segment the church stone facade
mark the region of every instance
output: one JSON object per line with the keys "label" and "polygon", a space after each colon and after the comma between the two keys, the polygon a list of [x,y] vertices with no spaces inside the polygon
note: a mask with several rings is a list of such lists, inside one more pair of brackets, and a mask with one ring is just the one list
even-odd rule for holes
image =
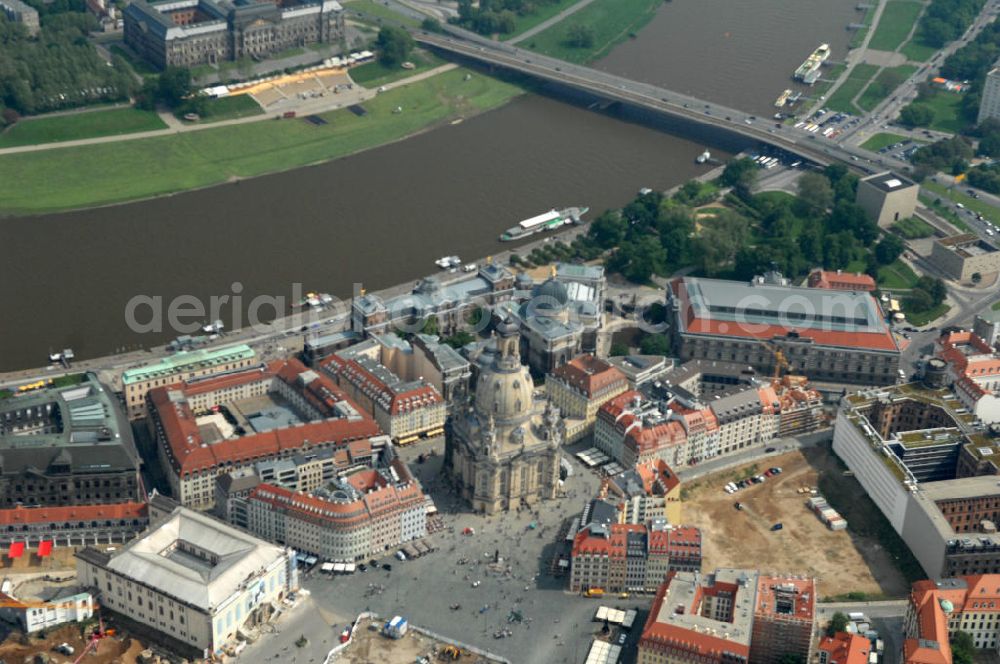
{"label": "church stone facade", "polygon": [[482,370],[477,381],[474,397],[464,410],[455,413],[447,440],[445,464],[461,495],[476,511],[490,514],[532,505],[543,499],[554,499],[557,495],[564,428],[558,409],[548,403],[535,407],[533,383],[527,367],[521,364],[518,326],[512,322],[502,321],[496,327],[497,352],[491,365]]}

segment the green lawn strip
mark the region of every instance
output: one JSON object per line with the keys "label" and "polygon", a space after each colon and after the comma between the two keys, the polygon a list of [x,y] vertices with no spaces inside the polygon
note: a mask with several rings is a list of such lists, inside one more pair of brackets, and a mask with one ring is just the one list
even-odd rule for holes
{"label": "green lawn strip", "polygon": [[880,132],[865,141],[861,146],[864,150],[877,151],[883,148],[907,140],[906,136],[890,133]]}
{"label": "green lawn strip", "polygon": [[827,100],[826,106],[834,110],[855,114],[859,114],[860,110],[852,103],[852,99],[865,87],[878,70],[878,66],[861,63],[855,66],[850,72],[847,78]]}
{"label": "green lawn strip", "polygon": [[[981,199],[977,199],[970,196],[960,189],[961,184],[949,189],[942,184],[926,180],[920,185],[944,198],[948,198],[954,202],[963,204],[966,208],[982,215],[988,220],[994,223],[1000,222],[1000,209],[985,202]],[[963,224],[965,230],[969,230],[968,226]]]}
{"label": "green lawn strip", "polygon": [[553,2],[547,2],[534,5],[535,11],[523,16],[518,15],[515,20],[515,29],[510,33],[501,35],[501,40],[508,40],[517,36],[531,29],[577,3],[581,0],[556,0]]}
{"label": "green lawn strip", "polygon": [[1000,311],[1000,301],[998,301],[991,306],[991,310],[996,311]]}
{"label": "green lawn strip", "polygon": [[[970,227],[950,209],[941,204],[935,202],[939,196],[936,192],[934,195],[927,195],[921,192],[918,197],[923,204],[931,209],[940,217],[944,219],[957,229],[966,232],[971,232]],[[929,183],[926,181],[920,186],[927,187]]]}
{"label": "green lawn strip", "polygon": [[907,65],[902,65],[897,67],[883,69],[868,85],[856,104],[866,111],[870,111],[895,91],[892,79],[903,81],[907,79],[917,70],[917,66]]}
{"label": "green lawn strip", "polygon": [[915,62],[926,62],[939,50],[937,47],[927,46],[920,41],[920,37],[919,32],[899,50],[901,53],[906,56],[908,60]]}
{"label": "green lawn strip", "polygon": [[877,282],[881,288],[890,290],[909,289],[914,287],[917,282],[918,277],[908,265],[898,259],[891,264],[879,267]]}
{"label": "green lawn strip", "polygon": [[[10,213],[35,213],[118,202],[212,185],[238,177],[247,177],[287,170],[340,157],[403,138],[460,114],[467,115],[499,106],[522,92],[520,87],[475,73],[465,82],[469,70],[457,69],[385,93],[364,103],[368,115],[360,117],[345,109],[322,114],[329,124],[319,126],[300,120],[263,121],[214,128],[168,136],[10,155],[0,157],[0,210]],[[60,173],[59,187],[51,186],[51,173]],[[399,106],[403,112],[392,113]]]}
{"label": "green lawn strip", "polygon": [[829,67],[825,67],[819,80],[814,85],[810,93],[810,97],[822,98],[834,83],[842,74],[846,68],[846,65],[841,64],[837,64]]}
{"label": "green lawn strip", "polygon": [[961,115],[962,94],[942,90],[936,92],[928,98],[923,99],[918,102],[929,106],[934,112],[934,119],[930,126],[931,129],[953,133],[960,133],[970,124]]}
{"label": "green lawn strip", "polygon": [[949,305],[943,303],[931,309],[923,312],[915,313],[904,311],[907,321],[910,325],[919,327],[927,324],[945,315],[950,309]]}
{"label": "green lawn strip", "polygon": [[367,63],[350,69],[348,73],[354,82],[365,87],[374,88],[412,75],[445,63],[446,61],[427,51],[418,50],[413,52],[410,57],[410,61],[415,65],[414,69],[408,70],[398,66],[389,67],[378,61]]}
{"label": "green lawn strip", "polygon": [[344,6],[346,10],[360,12],[379,20],[386,20],[390,22],[404,25],[410,27],[415,27],[419,26],[421,21],[415,18],[396,12],[379,2],[372,0],[345,0]]}
{"label": "green lawn strip", "polygon": [[138,110],[133,108],[115,108],[107,110],[91,111],[33,119],[23,119],[0,134],[0,148],[39,144],[133,133],[167,128],[155,112]]}
{"label": "green lawn strip", "polygon": [[[600,58],[614,46],[627,38],[650,20],[662,4],[662,0],[595,0],[595,2],[519,45],[541,53],[576,63],[585,63]],[[580,25],[589,27],[594,33],[593,47],[585,48],[574,47],[567,44],[567,36],[571,27]]]}
{"label": "green lawn strip", "polygon": [[200,118],[199,122],[214,122],[258,115],[265,112],[260,106],[248,93],[212,99],[207,101],[204,114]]}
{"label": "green lawn strip", "polygon": [[895,51],[906,39],[921,12],[923,5],[919,2],[908,0],[889,0],[886,4],[874,34],[869,42],[868,48],[876,50]]}
{"label": "green lawn strip", "polygon": [[911,217],[894,223],[891,228],[904,238],[909,239],[919,239],[933,236],[935,233],[935,228],[923,220],[916,217]]}

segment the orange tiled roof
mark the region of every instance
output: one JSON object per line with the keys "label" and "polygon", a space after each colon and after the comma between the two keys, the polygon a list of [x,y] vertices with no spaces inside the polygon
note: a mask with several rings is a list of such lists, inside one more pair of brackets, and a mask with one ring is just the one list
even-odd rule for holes
{"label": "orange tiled roof", "polygon": [[834,271],[816,270],[809,275],[808,284],[812,288],[857,290],[874,291],[876,287],[875,280],[869,275],[861,273],[849,273]]}
{"label": "orange tiled roof", "polygon": [[[210,469],[225,463],[239,464],[280,454],[283,450],[297,450],[308,444],[345,443],[381,434],[377,424],[360,410],[328,377],[312,372],[315,378],[305,385],[298,378],[309,369],[296,359],[272,361],[264,370],[254,369],[189,385],[182,383],[155,388],[147,395],[157,413],[169,446],[169,457],[178,474]],[[351,406],[360,416],[355,419],[326,419],[284,429],[280,429],[223,440],[210,445],[204,443],[194,414],[186,401],[178,402],[171,398],[172,391],[186,393],[190,390],[202,394],[275,376],[288,383],[322,413],[333,414],[333,405],[343,402]]]}
{"label": "orange tiled roof", "polygon": [[0,526],[62,522],[118,520],[144,518],[147,513],[147,503],[126,502],[107,504],[71,506],[37,507],[26,507],[22,506],[0,510]]}
{"label": "orange tiled roof", "polygon": [[871,643],[868,639],[856,634],[851,634],[844,632],[838,632],[833,637],[825,636],[819,641],[818,648],[828,653],[828,664],[868,664]]}
{"label": "orange tiled roof", "polygon": [[589,398],[595,394],[615,384],[627,385],[627,380],[625,376],[620,370],[601,359],[589,354],[575,357],[565,364],[555,369],[551,374],[581,392]]}
{"label": "orange tiled roof", "polygon": [[686,329],[687,333],[756,339],[769,339],[788,336],[789,332],[796,332],[800,339],[810,339],[821,345],[879,350],[896,351],[898,347],[890,330],[886,326],[879,332],[870,332],[827,330],[805,327],[795,327],[776,325],[754,324],[751,331],[740,325],[736,325],[724,320],[697,318],[689,303],[683,279],[676,279],[671,283],[671,287],[680,300],[685,317]]}

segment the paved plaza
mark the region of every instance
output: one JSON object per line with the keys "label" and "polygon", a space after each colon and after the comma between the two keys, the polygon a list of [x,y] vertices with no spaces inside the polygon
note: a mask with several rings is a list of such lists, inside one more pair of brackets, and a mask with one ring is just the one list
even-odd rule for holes
{"label": "paved plaza", "polygon": [[[451,492],[440,474],[443,458],[443,441],[400,449],[402,455],[436,503],[445,528],[426,539],[439,549],[416,560],[398,561],[388,552],[378,562],[392,564],[392,571],[370,569],[347,577],[321,574],[318,566],[301,580],[310,595],[276,624],[280,634],[267,636],[244,653],[241,659],[290,661],[294,664],[320,663],[343,629],[361,611],[370,610],[382,616],[402,615],[415,624],[500,655],[517,664],[583,662],[592,638],[602,626],[592,620],[599,605],[648,609],[650,597],[590,599],[566,592],[566,578],[552,578],[548,569],[564,521],[577,515],[584,502],[594,496],[600,481],[573,458],[574,474],[566,481],[564,498],[541,503],[535,511],[524,511],[486,517],[472,514]],[[311,643],[298,649],[293,642],[304,633]],[[432,450],[436,453],[420,465],[414,459]],[[641,629],[644,612],[633,631],[631,645]],[[475,529],[475,535],[462,534],[466,527]],[[502,562],[493,564],[498,554]]]}

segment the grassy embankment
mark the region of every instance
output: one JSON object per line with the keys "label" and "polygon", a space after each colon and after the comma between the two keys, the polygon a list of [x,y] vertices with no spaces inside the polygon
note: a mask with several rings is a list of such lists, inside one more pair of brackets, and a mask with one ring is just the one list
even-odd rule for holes
{"label": "grassy embankment", "polygon": [[263,114],[264,110],[248,95],[243,94],[213,99],[206,102],[204,111],[199,121],[203,123],[208,123],[253,116]]}
{"label": "grassy embankment", "polygon": [[857,65],[849,72],[848,77],[827,100],[826,106],[831,109],[854,114],[862,113],[852,102],[853,98],[859,94],[868,84],[879,68],[877,66],[862,63]]}
{"label": "grassy embankment", "polygon": [[907,139],[906,136],[891,133],[881,132],[874,135],[863,143],[861,147],[867,150],[876,151],[888,146],[894,145]]}
{"label": "grassy embankment", "polygon": [[875,50],[894,51],[900,47],[906,39],[917,20],[923,7],[922,3],[911,0],[888,0],[868,47]]}
{"label": "grassy embankment", "polygon": [[916,72],[917,67],[910,65],[902,65],[897,67],[883,69],[869,84],[858,99],[856,105],[866,111],[870,111],[895,91],[899,84],[907,79]]}
{"label": "grassy embankment", "polygon": [[501,40],[508,40],[514,38],[538,25],[577,3],[581,0],[556,0],[549,3],[535,4],[536,10],[529,14],[522,16],[518,15],[515,20],[515,27],[512,32],[501,36]]}
{"label": "grassy embankment", "polygon": [[862,20],[857,22],[863,26],[856,30],[849,43],[849,48],[852,49],[859,47],[862,43],[866,35],[870,29],[874,18],[876,3],[868,3],[867,7],[864,11],[864,16]]}
{"label": "grassy embankment", "polygon": [[387,23],[398,24],[410,27],[418,27],[421,21],[415,18],[394,11],[380,2],[372,0],[345,0],[344,5],[345,9],[362,13],[370,17],[374,18],[377,23],[381,23],[384,19]]}
{"label": "grassy embankment", "polygon": [[878,275],[877,282],[880,288],[891,290],[910,289],[914,287],[918,280],[918,275],[905,263],[898,259],[892,263],[878,268]]}
{"label": "grassy embankment", "polygon": [[[657,9],[663,4],[661,0],[596,0],[588,6],[519,45],[540,53],[575,63],[586,63],[597,59],[608,53],[614,46],[629,38],[653,18]],[[591,47],[574,47],[567,42],[570,28],[577,25],[589,27],[594,35]]]}
{"label": "grassy embankment", "polygon": [[[956,203],[961,203],[969,210],[981,214],[992,223],[1000,223],[1000,209],[985,202],[981,199],[977,199],[966,194],[956,186],[950,189],[939,183],[926,180],[921,183],[921,187],[933,192],[943,198],[947,198]],[[969,227],[963,224],[963,230],[968,231]]]}
{"label": "grassy embankment", "polygon": [[107,110],[97,110],[31,119],[23,119],[0,134],[0,148],[4,148],[126,134],[167,128],[155,112],[138,110],[133,108],[115,108]]}
{"label": "grassy embankment", "polygon": [[446,63],[446,61],[428,51],[416,50],[411,53],[409,60],[416,66],[411,71],[398,66],[389,67],[376,60],[350,69],[349,74],[353,82],[368,88],[374,88],[410,76]]}
{"label": "grassy embankment", "polygon": [[[318,126],[300,120],[264,121],[201,130],[168,136],[11,155],[0,157],[0,210],[4,213],[37,213],[119,202],[218,184],[234,178],[251,177],[329,160],[398,140],[459,115],[470,115],[496,107],[523,93],[520,87],[475,73],[468,81],[462,80],[469,71],[458,69],[386,92],[363,104],[369,113],[361,118],[344,109],[322,114],[329,124]],[[51,173],[60,173],[60,187],[51,187]],[[397,106],[404,110],[394,115]]]}

